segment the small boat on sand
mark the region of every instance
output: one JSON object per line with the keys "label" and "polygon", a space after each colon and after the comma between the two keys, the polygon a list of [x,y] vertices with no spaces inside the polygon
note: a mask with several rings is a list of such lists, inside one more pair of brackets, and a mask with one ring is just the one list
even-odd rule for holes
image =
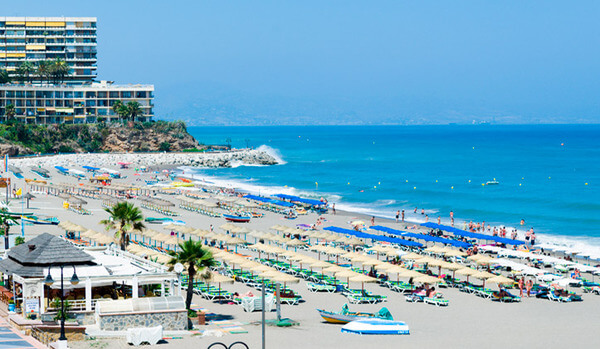
{"label": "small boat on sand", "polygon": [[250,221],[251,217],[249,216],[245,216],[233,215],[223,214],[223,217],[228,221],[240,223],[246,223]]}
{"label": "small boat on sand", "polygon": [[342,327],[341,332],[361,334],[362,335],[405,335],[409,334],[409,328],[407,324],[403,322],[390,320],[378,319],[374,318],[372,319],[366,319],[356,320],[346,324]]}
{"label": "small boat on sand", "polygon": [[148,217],[144,220],[148,223],[153,224],[173,223],[173,219],[171,218],[162,218]]}
{"label": "small boat on sand", "polygon": [[45,218],[41,218],[34,216],[22,216],[21,219],[23,222],[38,225],[57,225],[61,222],[55,217]]}
{"label": "small boat on sand", "polygon": [[348,311],[348,305],[344,304],[341,312],[334,312],[318,309],[317,310],[321,316],[326,322],[340,324],[346,324],[352,321],[363,319],[377,318],[378,319],[393,320],[392,316],[388,309],[384,307],[379,312],[375,313],[353,312]]}

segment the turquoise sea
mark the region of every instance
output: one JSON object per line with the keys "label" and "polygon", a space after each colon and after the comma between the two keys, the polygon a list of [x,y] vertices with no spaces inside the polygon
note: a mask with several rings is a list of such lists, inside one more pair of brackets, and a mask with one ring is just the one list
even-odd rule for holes
{"label": "turquoise sea", "polygon": [[[239,188],[264,195],[285,192],[310,197],[325,197],[338,208],[392,218],[397,210],[406,210],[408,218],[424,219],[420,212],[423,207],[432,222],[440,216],[443,222],[448,222],[451,209],[457,219],[517,227],[521,229],[533,227],[539,240],[584,248],[588,245],[600,246],[600,125],[449,125],[445,126],[304,126],[242,127],[190,127],[188,131],[204,144],[225,144],[229,138],[233,147],[262,147],[283,159],[279,166],[241,166],[229,169],[195,169],[197,173],[216,181],[225,180],[234,182]],[[500,185],[481,185],[495,179]],[[525,227],[519,225],[521,219],[525,219]],[[412,214],[416,206],[419,214]]]}

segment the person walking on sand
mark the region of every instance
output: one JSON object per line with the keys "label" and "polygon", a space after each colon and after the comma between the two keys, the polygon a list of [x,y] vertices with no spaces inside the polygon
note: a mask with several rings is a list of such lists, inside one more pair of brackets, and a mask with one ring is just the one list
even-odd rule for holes
{"label": "person walking on sand", "polygon": [[401,219],[403,223],[405,219],[405,212],[403,209],[401,213]]}
{"label": "person walking on sand", "polygon": [[522,277],[521,277],[518,282],[518,286],[520,291],[520,297],[523,297],[524,278]]}
{"label": "person walking on sand", "polygon": [[425,222],[428,222],[428,218],[429,219],[427,214],[426,216],[425,214]]}
{"label": "person walking on sand", "polygon": [[335,203],[333,203],[332,206],[332,214],[335,215],[336,215]]}
{"label": "person walking on sand", "polygon": [[535,238],[536,240],[535,234],[533,231],[531,234],[531,246],[533,247],[535,243]]}
{"label": "person walking on sand", "polygon": [[437,219],[437,224],[440,225],[441,223],[441,218],[439,215]]}
{"label": "person walking on sand", "polygon": [[396,223],[400,222],[399,221],[400,210],[399,212],[399,209],[396,213],[395,220],[396,218]]}
{"label": "person walking on sand", "polygon": [[533,288],[533,283],[532,279],[528,279],[530,280],[527,280],[526,285],[525,283],[526,289],[527,297],[530,297],[532,286]]}
{"label": "person walking on sand", "polygon": [[372,216],[371,221],[371,226],[374,226],[375,224],[375,218],[376,217]]}

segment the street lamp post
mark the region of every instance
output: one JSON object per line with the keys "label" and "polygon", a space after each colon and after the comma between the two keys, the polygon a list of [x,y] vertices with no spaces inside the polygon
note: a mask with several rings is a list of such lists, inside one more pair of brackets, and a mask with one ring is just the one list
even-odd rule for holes
{"label": "street lamp post", "polygon": [[[64,285],[63,270],[66,264],[59,265],[61,272],[61,280],[60,278],[61,286],[60,296],[61,302],[61,329],[60,334],[59,341],[66,341],[67,339],[65,333],[65,319],[66,317],[64,305]],[[75,266],[72,265],[74,271],[69,283],[76,286],[79,282],[76,272]],[[50,273],[51,266],[49,265],[48,274],[44,281],[45,285],[51,286],[54,282]]]}

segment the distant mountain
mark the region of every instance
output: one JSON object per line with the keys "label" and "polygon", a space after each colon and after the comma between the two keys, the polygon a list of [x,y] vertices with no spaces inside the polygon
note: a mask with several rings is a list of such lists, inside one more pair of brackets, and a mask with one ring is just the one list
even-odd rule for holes
{"label": "distant mountain", "polygon": [[527,114],[490,108],[482,104],[466,108],[460,106],[458,102],[454,103],[433,100],[427,101],[397,100],[390,97],[367,97],[357,100],[336,96],[313,96],[295,97],[275,95],[258,95],[251,92],[234,91],[220,86],[208,86],[200,87],[197,82],[172,86],[157,87],[155,112],[157,119],[170,120],[184,120],[188,126],[254,126],[287,125],[407,125],[445,124],[454,123],[460,124],[487,123],[495,124],[578,123],[599,123],[600,119],[596,117],[579,117],[552,115]]}

